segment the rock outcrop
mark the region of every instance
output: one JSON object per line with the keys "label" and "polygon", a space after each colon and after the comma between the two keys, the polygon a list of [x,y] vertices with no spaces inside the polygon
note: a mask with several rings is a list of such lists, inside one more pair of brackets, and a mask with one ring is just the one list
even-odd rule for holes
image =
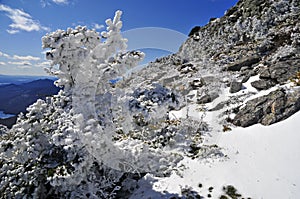
{"label": "rock outcrop", "polygon": [[[240,0],[236,5],[227,11],[224,17],[212,20],[205,26],[195,28],[191,31],[189,39],[183,44],[177,54],[183,59],[192,60],[201,66],[201,63],[214,67],[218,74],[214,73],[220,81],[219,86],[223,85],[228,86],[230,93],[237,93],[237,99],[230,101],[242,108],[237,110],[229,110],[229,112],[237,112],[236,117],[232,120],[234,125],[246,127],[258,123],[265,125],[269,125],[287,118],[299,110],[299,89],[295,84],[291,87],[286,85],[300,70],[300,5],[299,1],[293,0],[289,1],[281,0],[272,1],[252,0]],[[258,91],[267,90],[277,86],[278,90],[262,97],[259,97],[249,101],[243,107],[244,97],[238,94],[246,82]],[[209,102],[214,101],[207,95],[201,98],[199,102]],[[228,107],[223,106],[224,114],[228,111]],[[207,68],[203,67],[198,69],[200,71],[207,71]],[[250,77],[259,76],[252,81]],[[223,82],[224,76],[227,80]]]}
{"label": "rock outcrop", "polygon": [[245,127],[255,124],[260,123],[264,125],[269,125],[277,122],[287,118],[291,115],[295,113],[300,110],[300,92],[287,93],[284,89],[279,89],[268,94],[264,96],[256,98],[247,102],[245,106],[239,110],[234,119],[233,122],[235,125]]}

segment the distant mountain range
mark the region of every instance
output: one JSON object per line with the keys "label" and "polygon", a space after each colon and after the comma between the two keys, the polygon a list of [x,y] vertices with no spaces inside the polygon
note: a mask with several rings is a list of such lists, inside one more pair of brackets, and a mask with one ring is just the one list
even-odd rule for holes
{"label": "distant mountain range", "polygon": [[3,85],[12,84],[16,84],[18,85],[34,81],[40,79],[47,79],[54,80],[58,79],[56,77],[48,76],[31,76],[13,75],[4,75],[0,74],[0,86]]}
{"label": "distant mountain range", "polygon": [[[32,104],[38,99],[44,99],[48,96],[52,95],[57,94],[60,89],[54,85],[54,78],[49,79],[44,77],[15,76],[10,76],[0,75],[0,111],[6,114],[12,114],[16,116],[5,118],[0,118],[0,123],[10,128],[15,122],[18,114],[21,112],[25,113],[28,106]],[[38,78],[44,78],[42,79],[36,79]]]}

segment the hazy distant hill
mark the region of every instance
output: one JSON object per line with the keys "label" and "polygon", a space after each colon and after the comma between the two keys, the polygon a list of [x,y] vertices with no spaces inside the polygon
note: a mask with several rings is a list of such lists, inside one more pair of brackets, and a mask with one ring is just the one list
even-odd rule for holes
{"label": "hazy distant hill", "polygon": [[[47,79],[41,79],[35,80],[30,82],[18,85],[14,84],[8,84],[0,86],[0,110],[6,113],[15,114],[17,115],[21,112],[25,112],[27,107],[33,103],[38,99],[44,99],[48,96],[52,95],[57,94],[60,89],[53,84],[53,80]],[[15,119],[11,118],[9,119],[0,119],[0,123],[11,126]]]}
{"label": "hazy distant hill", "polygon": [[4,75],[0,74],[0,86],[10,84],[14,84],[18,85],[34,81],[40,79],[49,79],[53,80],[57,79],[55,77],[47,76],[32,76],[12,75]]}

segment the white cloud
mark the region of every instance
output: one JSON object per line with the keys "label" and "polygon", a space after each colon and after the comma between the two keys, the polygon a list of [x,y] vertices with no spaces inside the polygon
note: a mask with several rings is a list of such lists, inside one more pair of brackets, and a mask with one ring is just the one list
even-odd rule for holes
{"label": "white cloud", "polygon": [[18,65],[17,68],[22,69],[30,69],[33,68],[29,65]]}
{"label": "white cloud", "polygon": [[52,0],[54,3],[59,4],[68,4],[68,0]]}
{"label": "white cloud", "polygon": [[51,63],[50,61],[44,61],[46,62],[41,62],[34,65],[37,67],[48,67],[52,64]]}
{"label": "white cloud", "polygon": [[18,30],[8,30],[6,31],[10,34],[15,34],[21,32]]}
{"label": "white cloud", "polygon": [[3,65],[7,65],[3,62],[0,62],[0,66]]}
{"label": "white cloud", "polygon": [[46,6],[50,6],[52,3],[59,5],[65,5],[69,4],[69,0],[40,0],[42,7],[45,8]]}
{"label": "white cloud", "polygon": [[3,57],[14,60],[29,61],[38,61],[42,58],[33,56],[29,55],[23,56],[18,55],[14,55],[12,56],[0,51],[0,57]]}
{"label": "white cloud", "polygon": [[100,25],[96,23],[94,24],[94,28],[100,30],[98,29],[103,29],[105,26],[101,24],[102,25]]}
{"label": "white cloud", "polygon": [[33,31],[37,31],[44,30],[49,31],[49,28],[43,26],[37,21],[32,19],[32,17],[27,13],[21,10],[17,9],[13,9],[8,6],[1,4],[0,5],[0,11],[7,13],[7,16],[11,19],[13,23],[8,26],[11,28],[6,31],[11,34],[15,34],[21,31],[21,30],[29,32]]}
{"label": "white cloud", "polygon": [[1,56],[7,58],[11,57],[7,54],[0,51],[0,58]]}
{"label": "white cloud", "polygon": [[13,58],[14,60],[18,60],[31,61],[37,61],[41,59],[39,57],[27,56],[22,56],[14,55]]}
{"label": "white cloud", "polygon": [[21,66],[27,66],[28,67],[33,65],[28,61],[20,61],[18,62],[8,62],[8,64],[16,65]]}

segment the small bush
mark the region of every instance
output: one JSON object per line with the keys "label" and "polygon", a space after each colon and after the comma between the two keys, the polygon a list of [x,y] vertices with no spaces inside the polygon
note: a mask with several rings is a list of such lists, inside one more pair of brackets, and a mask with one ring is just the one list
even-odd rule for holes
{"label": "small bush", "polygon": [[298,71],[290,80],[291,82],[295,84],[295,86],[300,86],[300,71]]}

